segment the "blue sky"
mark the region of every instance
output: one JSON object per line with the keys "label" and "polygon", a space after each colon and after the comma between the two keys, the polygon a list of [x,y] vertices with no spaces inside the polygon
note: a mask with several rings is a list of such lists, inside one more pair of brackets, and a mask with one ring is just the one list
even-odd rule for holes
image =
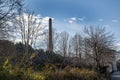
{"label": "blue sky", "polygon": [[106,27],[108,31],[110,31],[115,34],[115,37],[119,43],[120,41],[120,8],[120,0],[25,0],[25,2],[26,6],[32,10],[37,14],[39,14],[43,17],[52,17],[54,18],[54,22],[53,24],[54,28],[55,28],[59,31],[66,31],[70,33],[70,34],[79,33],[81,32],[84,25],[104,26]]}

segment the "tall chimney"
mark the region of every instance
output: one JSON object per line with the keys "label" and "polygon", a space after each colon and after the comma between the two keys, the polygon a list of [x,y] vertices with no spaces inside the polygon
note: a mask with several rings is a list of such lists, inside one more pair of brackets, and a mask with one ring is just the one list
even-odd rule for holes
{"label": "tall chimney", "polygon": [[49,18],[49,52],[53,52],[53,48],[52,35],[52,20],[53,19]]}

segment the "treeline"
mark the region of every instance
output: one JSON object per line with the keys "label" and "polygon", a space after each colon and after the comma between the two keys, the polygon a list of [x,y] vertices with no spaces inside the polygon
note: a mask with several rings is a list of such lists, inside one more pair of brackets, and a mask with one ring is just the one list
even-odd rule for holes
{"label": "treeline", "polygon": [[[26,48],[26,44],[22,43],[23,42],[16,43],[6,40],[1,40],[0,43],[1,47],[0,48],[0,57],[1,67],[4,67],[6,70],[5,65],[9,71],[9,69],[22,68],[27,69],[31,68],[36,71],[36,70],[38,71],[42,69],[46,66],[46,64],[55,64],[53,65],[57,67],[56,69],[63,69],[68,65],[70,65],[70,67],[76,67],[89,69],[94,71],[98,73],[104,72],[107,66],[109,66],[106,64],[111,64],[113,67],[112,61],[114,61],[115,57],[114,58],[115,50],[113,50],[113,37],[110,33],[106,33],[105,28],[99,27],[87,27],[89,28],[85,28],[85,30],[86,34],[90,34],[82,37],[80,34],[75,34],[75,35],[69,38],[68,33],[66,32],[57,33],[57,38],[52,38],[56,40],[55,44],[53,39],[54,50],[53,48],[54,51],[50,53],[50,52],[44,49],[36,49],[34,48],[30,45],[28,45],[28,48]],[[28,54],[26,54],[26,49],[29,49],[28,50]],[[45,40],[48,40],[48,37],[46,36]],[[46,41],[45,42],[44,44],[47,46]],[[57,44],[57,47],[54,46]],[[53,67],[51,65],[49,66]],[[7,66],[6,64],[7,61]],[[26,58],[27,56],[27,60]]]}
{"label": "treeline", "polygon": [[[53,76],[58,75],[57,73],[56,75],[57,70],[59,74],[59,71],[59,70],[64,72],[64,68],[69,64],[71,68],[68,70],[69,72],[66,71],[64,75],[62,76],[63,80],[68,80],[63,77],[65,74],[69,74],[68,76],[73,80],[75,80],[69,76],[71,75],[73,77],[74,70],[72,73],[70,69],[77,70],[79,72],[75,74],[82,74],[81,70],[72,68],[75,67],[90,69],[96,72],[92,72],[93,74],[100,73],[103,67],[107,67],[109,63],[113,66],[112,61],[114,60],[114,56],[115,50],[113,50],[114,48],[114,36],[103,27],[95,26],[91,26],[85,27],[83,31],[84,35],[79,34],[81,33],[81,32],[74,34],[76,35],[71,36],[66,32],[57,33],[54,29],[52,33],[53,39],[52,37],[53,48],[53,52],[49,52],[48,50],[48,46],[49,42],[48,39],[49,37],[47,28],[48,24],[44,23],[43,24],[43,20],[28,9],[26,9],[22,0],[2,0],[0,3],[0,55],[0,61],[1,71],[3,70],[0,75],[4,75],[4,69],[6,72],[6,74],[11,75],[10,71],[14,73],[14,70],[18,68],[21,70],[21,69],[25,69],[25,73],[24,71],[19,71],[24,73],[20,73],[21,77],[26,76],[22,74],[27,74],[27,69],[31,70],[31,67],[33,71],[38,71],[38,72],[42,69],[46,68],[46,64],[48,65],[47,68],[50,69],[51,67],[49,66],[52,66],[52,73],[55,75],[52,75],[48,74],[54,78]],[[75,79],[81,79],[78,75]],[[94,75],[92,80],[97,78]],[[46,74],[44,74],[44,77],[49,76]],[[41,78],[40,78],[40,80],[46,80]],[[55,65],[57,68],[54,69]],[[86,74],[83,71],[84,75]],[[54,64],[53,66],[50,64]],[[38,78],[35,80],[39,80]],[[86,78],[82,78],[84,80]],[[4,76],[3,79],[4,80]]]}
{"label": "treeline", "polygon": [[91,27],[85,27],[83,31],[84,33],[84,35],[79,34],[81,33],[76,33],[75,35],[71,36],[66,32],[57,33],[56,34],[54,30],[53,37],[54,35],[53,42],[53,46],[54,44],[53,50],[54,48],[55,53],[60,54],[65,58],[73,58],[72,60],[76,66],[77,65],[82,66],[82,64],[84,64],[88,66],[92,66],[91,67],[99,72],[101,66],[103,67],[104,65],[104,67],[108,65],[109,63],[113,65],[112,62],[113,61],[115,60],[115,55],[116,51],[114,49],[114,39],[115,41],[113,34],[112,35],[109,31],[108,33],[104,27],[93,26],[89,26]]}

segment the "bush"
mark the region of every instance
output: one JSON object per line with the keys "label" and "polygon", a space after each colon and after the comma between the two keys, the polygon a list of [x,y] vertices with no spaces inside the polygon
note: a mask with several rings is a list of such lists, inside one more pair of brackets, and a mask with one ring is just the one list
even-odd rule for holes
{"label": "bush", "polygon": [[23,69],[14,69],[16,70],[7,71],[9,70],[4,70],[0,71],[0,80],[45,80],[45,76],[41,75],[41,74],[36,72],[32,73],[30,73],[27,71]]}
{"label": "bush", "polygon": [[13,69],[9,70],[11,69],[6,69],[2,68],[4,69],[0,71],[0,80],[103,80],[103,77],[99,78],[97,77],[97,73],[93,71],[86,69],[76,68],[70,67],[72,66],[67,66],[63,69],[61,69],[57,68],[54,64],[46,64],[42,70],[43,71],[34,71],[32,68],[28,69],[24,69],[14,68],[14,71]]}
{"label": "bush", "polygon": [[[87,69],[73,68],[71,66],[67,66],[62,70],[54,68],[54,70],[53,67],[55,66],[51,65],[53,66],[49,65],[46,65],[46,66],[42,72],[41,71],[41,75],[44,75],[46,80],[99,80],[98,78],[97,77],[97,73],[93,71],[91,71]],[[103,80],[102,77],[100,80]]]}

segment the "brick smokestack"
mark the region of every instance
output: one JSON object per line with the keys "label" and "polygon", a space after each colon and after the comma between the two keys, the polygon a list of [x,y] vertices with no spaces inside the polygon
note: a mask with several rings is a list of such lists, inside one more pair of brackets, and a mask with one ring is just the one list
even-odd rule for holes
{"label": "brick smokestack", "polygon": [[49,52],[53,52],[53,48],[52,35],[52,20],[53,19],[49,18]]}

